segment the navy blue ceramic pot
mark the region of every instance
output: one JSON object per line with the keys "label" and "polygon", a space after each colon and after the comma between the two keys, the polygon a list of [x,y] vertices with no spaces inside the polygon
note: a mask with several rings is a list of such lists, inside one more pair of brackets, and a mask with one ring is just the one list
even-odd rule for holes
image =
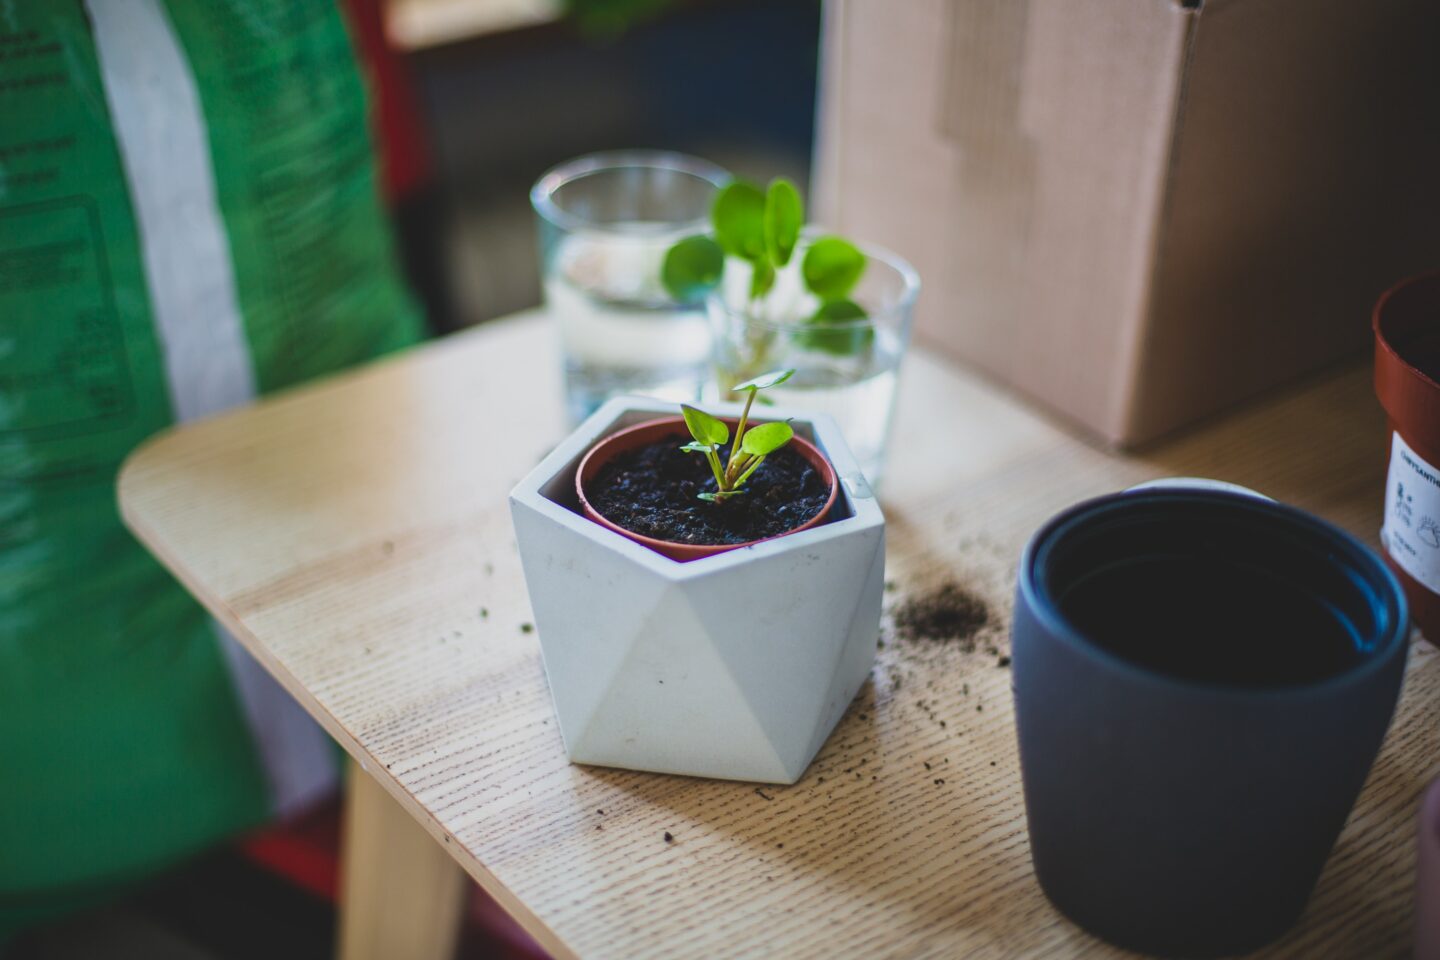
{"label": "navy blue ceramic pot", "polygon": [[1278,937],[1298,919],[1372,764],[1399,697],[1407,651],[1408,618],[1402,589],[1380,559],[1349,534],[1302,511],[1259,498],[1207,490],[1155,490],[1106,496],[1068,509],[1037,532],[1025,552],[1019,573],[1013,633],[1013,664],[1021,762],[1033,860],[1039,882],[1053,904],[1076,923],[1113,944],[1163,956],[1210,957],[1250,951]]}

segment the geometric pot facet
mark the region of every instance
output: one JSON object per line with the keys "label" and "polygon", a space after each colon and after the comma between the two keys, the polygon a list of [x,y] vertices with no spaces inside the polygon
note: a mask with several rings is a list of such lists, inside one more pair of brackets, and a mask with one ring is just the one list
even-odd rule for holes
{"label": "geometric pot facet", "polygon": [[[876,651],[884,576],[884,520],[876,500],[832,419],[766,407],[765,420],[791,418],[797,434],[814,443],[829,459],[840,479],[840,492],[823,525],[689,562],[677,562],[587,519],[579,511],[573,478],[581,458],[598,439],[640,422],[674,413],[674,404],[647,398],[619,397],[603,405],[511,491],[512,518],[552,696],[568,756],[574,762],[676,774],[776,783],[797,781],[867,677]],[[741,407],[733,404],[706,407],[720,417],[736,417]]]}

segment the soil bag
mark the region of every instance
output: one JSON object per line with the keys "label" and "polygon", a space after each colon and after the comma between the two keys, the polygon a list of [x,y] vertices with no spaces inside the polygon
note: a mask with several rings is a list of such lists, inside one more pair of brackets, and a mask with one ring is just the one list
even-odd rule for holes
{"label": "soil bag", "polygon": [[334,0],[11,0],[0,6],[0,936],[135,878],[279,811],[299,808],[334,784],[336,756],[325,737],[122,528],[115,502],[114,475],[129,450],[165,426],[247,402],[256,396],[415,342],[421,327],[393,264],[385,218],[378,202],[363,86]]}

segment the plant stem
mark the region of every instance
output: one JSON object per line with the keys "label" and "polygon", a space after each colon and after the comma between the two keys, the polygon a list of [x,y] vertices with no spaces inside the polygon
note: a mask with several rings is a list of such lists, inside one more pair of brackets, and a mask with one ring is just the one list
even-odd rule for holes
{"label": "plant stem", "polygon": [[752,458],[748,455],[742,453],[738,460],[732,458],[732,463],[726,468],[726,478],[732,489],[737,485],[736,478],[748,464]]}
{"label": "plant stem", "polygon": [[722,470],[719,458],[716,451],[717,446],[711,446],[706,452],[706,456],[711,468],[717,483],[717,492],[724,492],[728,489],[725,476]]}
{"label": "plant stem", "polygon": [[755,458],[741,476],[735,481],[734,486],[736,488],[742,487],[746,480],[751,476],[764,460],[766,456],[760,456]]}
{"label": "plant stem", "polygon": [[734,467],[741,453],[741,444],[746,427],[749,413],[758,390],[752,387],[747,394],[747,399],[738,423],[727,466],[727,473]]}

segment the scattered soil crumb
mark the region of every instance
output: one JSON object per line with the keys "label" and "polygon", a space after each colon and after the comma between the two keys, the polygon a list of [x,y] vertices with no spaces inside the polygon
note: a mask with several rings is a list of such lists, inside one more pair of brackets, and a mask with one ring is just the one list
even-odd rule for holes
{"label": "scattered soil crumb", "polygon": [[934,781],[935,785],[939,786],[945,784],[945,780],[942,778],[936,778]]}
{"label": "scattered soil crumb", "polygon": [[967,652],[974,650],[976,635],[991,623],[991,611],[983,599],[952,581],[947,581],[935,589],[907,599],[900,604],[894,615],[895,632],[905,640],[958,641]]}
{"label": "scattered soil crumb", "polygon": [[604,816],[604,810],[599,808],[597,808],[597,814]]}
{"label": "scattered soil crumb", "polygon": [[674,842],[674,837],[670,832],[666,831],[663,835],[665,843],[670,844]]}
{"label": "scattered soil crumb", "polygon": [[997,661],[997,666],[1000,668],[1009,668],[1011,665],[1011,656],[1000,656]]}
{"label": "scattered soil crumb", "polygon": [[773,797],[765,793],[764,791],[757,787],[754,791],[756,794],[767,801],[773,801]]}
{"label": "scattered soil crumb", "polygon": [[534,629],[533,624],[526,622],[521,624],[520,625],[520,632],[527,634],[532,633]]}

